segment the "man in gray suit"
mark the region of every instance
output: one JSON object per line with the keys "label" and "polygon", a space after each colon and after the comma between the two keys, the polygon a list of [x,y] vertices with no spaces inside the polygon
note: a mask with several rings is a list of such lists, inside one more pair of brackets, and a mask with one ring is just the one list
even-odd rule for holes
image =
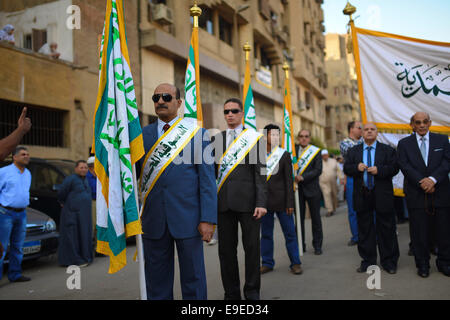
{"label": "man in gray suit", "polygon": [[[218,202],[218,218],[219,256],[222,280],[226,300],[240,300],[241,298],[238,262],[237,257],[238,231],[238,224],[241,224],[243,246],[245,253],[245,276],[244,295],[247,300],[259,300],[260,296],[260,218],[266,214],[266,207],[267,191],[265,171],[265,159],[259,155],[259,149],[262,148],[262,154],[265,155],[265,148],[258,145],[263,142],[261,138],[258,143],[252,148],[242,161],[238,163],[221,185],[219,183]],[[231,98],[224,103],[224,114],[228,129],[213,137],[217,167],[218,170],[220,166],[219,160],[224,153],[245,129],[242,124],[242,119],[244,115],[242,103],[239,99]]]}
{"label": "man in gray suit", "polygon": [[[322,172],[322,161],[320,153],[319,151],[313,158],[303,172],[295,177],[295,181],[298,185],[300,206],[300,214],[302,235],[303,251],[306,251],[304,225],[306,206],[306,202],[308,202],[311,218],[314,253],[317,255],[322,255],[322,250],[323,234],[320,213],[321,192],[319,182],[319,177]],[[311,135],[309,130],[301,130],[298,135],[299,141],[299,147],[297,151],[297,155],[300,160],[303,151],[307,150],[310,145]]]}

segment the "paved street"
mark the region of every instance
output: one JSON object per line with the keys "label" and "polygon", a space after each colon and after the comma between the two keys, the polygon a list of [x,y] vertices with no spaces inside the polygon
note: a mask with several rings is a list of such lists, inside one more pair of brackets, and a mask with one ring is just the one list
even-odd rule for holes
{"label": "paved street", "polygon": [[[409,229],[407,224],[398,225],[399,241],[401,255],[397,275],[390,275],[381,270],[381,290],[368,290],[365,284],[370,274],[359,274],[355,271],[360,262],[356,247],[348,247],[349,231],[345,206],[341,206],[335,215],[329,218],[323,217],[324,239],[323,256],[315,256],[311,250],[311,231],[310,220],[306,220],[306,229],[308,250],[302,258],[304,273],[300,275],[294,275],[289,272],[289,261],[284,246],[284,241],[278,221],[275,225],[275,257],[276,265],[274,271],[262,276],[261,299],[273,299],[300,300],[309,299],[380,300],[405,299],[450,299],[450,279],[437,272],[433,256],[430,278],[424,279],[417,276],[412,257],[407,256],[409,237]],[[70,275],[66,273],[66,269],[58,266],[55,256],[24,264],[24,275],[32,277],[32,282],[12,284],[4,276],[0,283],[0,299],[123,299],[134,300],[139,299],[138,276],[137,263],[131,261],[136,249],[133,245],[127,250],[128,266],[117,274],[111,275],[107,274],[108,258],[96,258],[93,264],[81,270],[81,290],[68,290],[66,282]],[[207,269],[208,298],[222,300],[223,294],[217,250],[216,246],[205,246],[205,253]],[[174,294],[176,299],[181,299],[178,271],[176,267]],[[244,278],[244,263],[242,246],[239,246],[239,258],[241,269],[241,283]]]}

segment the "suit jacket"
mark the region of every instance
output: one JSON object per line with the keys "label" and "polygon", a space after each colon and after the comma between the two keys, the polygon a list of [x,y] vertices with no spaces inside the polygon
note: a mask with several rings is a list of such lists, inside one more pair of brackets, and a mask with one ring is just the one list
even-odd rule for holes
{"label": "suit jacket", "polygon": [[280,212],[280,211],[284,212],[288,208],[294,208],[293,173],[293,168],[290,154],[286,150],[280,160],[277,166],[274,170],[275,174],[272,175],[267,183],[268,187],[268,191],[267,210],[272,211]]}
{"label": "suit jacket", "polygon": [[[399,171],[397,163],[396,154],[395,150],[391,147],[383,143],[377,142],[375,154],[375,159],[374,164],[377,168],[378,173],[374,177],[374,188],[372,191],[375,197],[375,211],[385,212],[394,210],[394,199],[392,179]],[[357,167],[359,163],[363,163],[363,144],[359,144],[348,150],[346,161],[344,165],[344,170],[345,174],[354,178],[353,201],[354,207],[357,212],[362,212],[374,209],[369,206],[366,193],[364,190],[364,172],[360,172]]]}
{"label": "suit jacket", "polygon": [[[195,237],[201,235],[197,229],[200,222],[217,223],[217,189],[215,179],[213,163],[207,165],[202,156],[210,141],[203,141],[202,137],[206,130],[201,128],[178,156],[180,159],[188,158],[189,163],[177,164],[179,159],[175,158],[161,175],[148,196],[142,216],[142,224],[144,236],[153,239],[160,239],[163,235],[166,223],[170,233],[175,239],[183,239]],[[157,126],[157,121],[143,128],[144,147],[146,155],[158,139]],[[139,162],[139,169],[143,166],[144,156]],[[182,155],[190,150],[187,157]],[[138,175],[141,170],[137,170]]]}
{"label": "suit jacket", "polygon": [[[302,175],[304,180],[298,184],[299,188],[299,192],[303,192],[304,196],[309,198],[317,196],[321,194],[321,191],[319,183],[319,178],[322,172],[322,162],[321,153],[319,152],[313,159],[305,170]],[[298,151],[300,146],[296,145],[297,156],[300,156]]]}
{"label": "suit jacket", "polygon": [[[262,137],[257,144],[252,149],[230,174],[224,183],[218,195],[218,212],[232,211],[246,213],[253,213],[256,207],[261,207],[266,208],[267,202],[267,188],[265,170],[265,147]],[[219,161],[226,149],[226,131],[224,131],[213,137],[212,140],[216,162],[216,176],[218,175]]]}
{"label": "suit jacket", "polygon": [[405,177],[404,190],[408,207],[413,208],[425,208],[425,193],[419,185],[419,181],[426,177],[433,176],[437,181],[435,187],[435,191],[432,195],[433,203],[435,207],[450,207],[450,184],[448,175],[450,170],[450,148],[447,136],[429,132],[429,139],[428,166],[426,166],[421,155],[415,134],[402,139],[398,144],[398,151],[399,165]]}

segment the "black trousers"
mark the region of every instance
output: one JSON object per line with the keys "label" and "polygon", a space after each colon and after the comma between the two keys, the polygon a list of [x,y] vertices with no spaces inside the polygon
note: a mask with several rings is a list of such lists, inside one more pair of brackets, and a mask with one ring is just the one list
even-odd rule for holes
{"label": "black trousers", "polygon": [[323,238],[322,221],[321,223],[320,209],[321,193],[313,197],[306,197],[301,189],[299,189],[300,218],[301,222],[302,240],[303,247],[303,251],[306,251],[305,234],[305,230],[304,225],[306,210],[306,203],[307,201],[310,211],[312,227],[312,237],[313,239],[312,244],[314,249],[318,250],[322,248]]}
{"label": "black trousers", "polygon": [[237,254],[238,238],[238,224],[240,224],[242,233],[242,242],[245,253],[245,276],[244,295],[246,299],[255,300],[260,300],[260,220],[256,220],[253,216],[253,213],[242,213],[231,211],[218,213],[218,249],[222,281],[225,293],[225,300],[241,300],[239,270]]}
{"label": "black trousers", "polygon": [[366,268],[371,265],[377,265],[377,245],[380,255],[380,263],[383,268],[388,269],[397,268],[397,264],[399,257],[399,250],[398,241],[396,233],[396,224],[395,213],[392,211],[375,211],[375,197],[373,193],[369,193],[366,197],[367,204],[369,209],[366,211],[357,211],[358,235],[359,233],[358,246],[358,251],[362,259],[361,267]]}
{"label": "black trousers", "polygon": [[[434,240],[436,242],[438,250],[437,259],[437,264],[444,266],[450,266],[450,207],[445,207],[443,208],[435,208],[435,212],[433,216],[426,213],[424,209],[408,208],[410,224],[410,233],[413,250],[417,267],[429,268],[430,252],[430,242]],[[433,228],[429,227],[433,224]]]}

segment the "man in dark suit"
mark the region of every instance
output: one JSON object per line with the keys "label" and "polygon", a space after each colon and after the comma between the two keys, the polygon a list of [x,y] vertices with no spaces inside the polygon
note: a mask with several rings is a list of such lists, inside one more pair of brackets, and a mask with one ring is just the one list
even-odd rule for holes
{"label": "man in dark suit", "polygon": [[411,118],[411,125],[415,133],[399,141],[398,148],[399,165],[405,177],[404,190],[406,198],[409,216],[411,238],[415,261],[419,277],[429,277],[430,243],[430,228],[431,218],[435,218],[436,226],[436,236],[438,251],[436,263],[438,270],[446,276],[450,276],[450,184],[449,180],[450,162],[450,149],[448,137],[443,135],[430,133],[431,120],[429,114],[422,112],[418,112]]}
{"label": "man in dark suit", "polygon": [[[263,158],[260,154],[262,139],[257,143],[241,162],[237,163],[235,169],[231,171],[218,192],[218,230],[219,256],[222,280],[226,300],[240,300],[241,298],[238,262],[237,257],[238,231],[238,224],[241,224],[243,246],[245,253],[245,284],[243,289],[245,298],[249,300],[260,300],[260,218],[266,214],[267,189],[265,171],[264,149],[262,149]],[[228,129],[217,135],[213,139],[218,171],[220,167],[219,161],[227,148],[235,141],[243,131],[242,119],[244,115],[242,103],[239,99],[231,98],[224,103],[224,114]]]}
{"label": "man in dark suit", "polygon": [[[306,201],[309,207],[311,218],[314,253],[321,256],[322,252],[323,235],[321,218],[320,213],[321,192],[319,182],[319,178],[322,172],[322,159],[319,151],[311,161],[303,173],[299,174],[295,177],[295,181],[298,185],[300,206],[300,214],[302,237],[303,251],[306,251],[304,223],[306,210]],[[298,135],[299,145],[296,153],[300,159],[303,152],[310,145],[311,135],[309,130],[301,130]]]}
{"label": "man in dark suit", "polygon": [[287,151],[279,147],[280,129],[277,125],[269,124],[264,128],[267,133],[267,146],[268,194],[267,207],[268,213],[262,218],[261,225],[261,254],[262,260],[261,275],[273,270],[275,263],[273,255],[274,245],[273,235],[274,227],[274,215],[276,214],[280,223],[285,239],[286,247],[291,264],[290,269],[293,274],[302,274],[301,264],[293,214],[294,212],[293,169],[291,157]]}
{"label": "man in dark suit", "polygon": [[[217,191],[213,163],[207,164],[202,157],[203,152],[209,143],[209,139],[203,139],[206,131],[201,128],[179,154],[177,158],[168,165],[156,181],[147,198],[142,215],[143,241],[147,295],[149,300],[173,300],[174,264],[174,247],[176,243],[180,270],[181,286],[183,298],[188,300],[207,299],[206,277],[203,250],[203,241],[210,241],[213,234],[213,226],[217,220]],[[168,84],[161,84],[156,88],[152,98],[155,105],[155,110],[159,120],[143,128],[143,137],[146,156],[155,144],[165,133],[170,134],[170,127],[176,128],[178,119],[177,112],[182,102],[180,98],[180,92],[175,86]],[[145,165],[142,159],[139,167]],[[185,151],[189,156],[182,156]]]}
{"label": "man in dark suit", "polygon": [[391,274],[396,273],[399,254],[394,207],[394,200],[392,179],[399,171],[396,161],[395,151],[392,147],[376,141],[377,135],[377,129],[374,123],[366,123],[363,128],[363,135],[364,143],[351,148],[348,152],[344,168],[344,173],[354,178],[353,204],[357,215],[359,240],[358,245],[358,250],[362,260],[361,264],[357,271],[361,273],[366,271],[369,266],[377,264],[377,243],[380,255],[380,263],[384,270]]}

